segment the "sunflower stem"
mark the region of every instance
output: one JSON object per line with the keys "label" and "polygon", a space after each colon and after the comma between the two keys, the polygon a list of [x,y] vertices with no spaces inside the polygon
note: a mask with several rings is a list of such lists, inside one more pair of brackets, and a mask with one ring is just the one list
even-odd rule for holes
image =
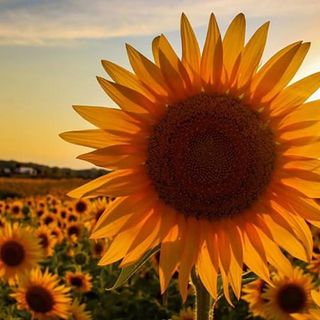
{"label": "sunflower stem", "polygon": [[191,275],[192,282],[194,286],[195,290],[196,301],[195,306],[195,320],[213,320],[214,318],[213,305],[213,300],[212,298],[206,289],[203,285],[200,279],[196,273],[195,269],[193,269]]}

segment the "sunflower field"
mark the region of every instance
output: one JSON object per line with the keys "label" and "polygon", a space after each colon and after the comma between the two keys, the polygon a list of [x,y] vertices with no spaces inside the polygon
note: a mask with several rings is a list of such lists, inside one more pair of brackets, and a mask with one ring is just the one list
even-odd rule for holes
{"label": "sunflower field", "polygon": [[[112,204],[112,199],[102,197],[94,200],[74,200],[48,195],[15,200],[11,199],[0,201],[0,217],[0,270],[2,277],[0,289],[0,319],[72,319],[76,320],[103,319],[160,319],[187,320],[195,319],[193,312],[194,306],[194,286],[190,283],[188,287],[188,296],[184,304],[180,298],[176,274],[165,294],[161,295],[158,277],[159,255],[156,250],[142,265],[137,265],[136,272],[132,272],[119,283],[119,265],[99,266],[99,261],[110,245],[106,240],[90,240],[89,236],[101,214]],[[316,303],[319,303],[319,293],[315,290],[320,284],[319,278],[320,266],[320,231],[313,228],[314,246],[314,255],[310,264],[294,261],[296,265],[292,277],[281,276],[272,270],[272,285],[268,284],[248,271],[243,276],[244,285],[241,299],[237,300],[234,296],[230,297],[233,308],[227,301],[220,287],[220,298],[214,302],[214,319],[271,319],[269,315],[276,313],[279,319],[291,319],[286,317],[293,312],[299,313],[308,310],[311,319],[316,319]],[[287,314],[282,310],[289,310]]]}

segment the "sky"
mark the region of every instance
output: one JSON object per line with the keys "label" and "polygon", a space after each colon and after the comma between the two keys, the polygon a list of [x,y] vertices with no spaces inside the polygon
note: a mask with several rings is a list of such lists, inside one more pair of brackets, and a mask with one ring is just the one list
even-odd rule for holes
{"label": "sky", "polygon": [[[129,43],[147,56],[151,58],[151,40],[162,32],[167,36],[175,49],[180,54],[179,22],[181,13],[185,12],[194,28],[202,48],[210,13],[215,12],[222,34],[234,16],[242,11],[247,17],[247,39],[264,21],[271,21],[267,44],[262,61],[263,63],[276,51],[289,44],[298,40],[311,41],[311,48],[307,57],[295,80],[320,70],[320,0],[314,0],[217,0],[213,1],[123,0],[41,0],[0,0],[0,137],[0,159],[24,161],[30,161],[43,164],[75,168],[89,168],[93,166],[88,163],[75,159],[78,154],[89,152],[87,148],[70,144],[60,139],[58,134],[65,131],[91,128],[91,125],[79,117],[72,108],[73,105],[115,106],[99,86],[96,80],[97,75],[108,78],[99,62],[103,59],[112,61],[130,69],[125,50],[125,43]],[[320,90],[313,95],[312,100],[320,97]]]}

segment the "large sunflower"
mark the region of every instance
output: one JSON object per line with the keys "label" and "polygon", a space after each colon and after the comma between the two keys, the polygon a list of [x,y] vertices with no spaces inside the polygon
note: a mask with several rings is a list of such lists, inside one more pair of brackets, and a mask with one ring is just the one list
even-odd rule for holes
{"label": "large sunflower", "polygon": [[43,320],[60,318],[67,319],[71,315],[70,308],[71,300],[69,296],[69,288],[59,284],[59,276],[50,274],[47,269],[43,274],[39,269],[34,269],[29,275],[22,280],[18,287],[12,295],[17,301],[18,308],[30,311],[35,319]]}
{"label": "large sunflower", "polygon": [[4,227],[0,232],[0,275],[11,283],[16,282],[17,278],[28,272],[33,268],[37,266],[42,257],[42,251],[39,242],[39,240],[30,228],[24,228],[15,223],[15,224],[6,223]]}
{"label": "large sunflower", "polygon": [[118,197],[100,218],[93,233],[92,238],[109,238],[114,240],[99,265],[106,265],[122,259],[121,267],[136,262],[148,249],[161,245],[159,274],[162,293],[165,291],[174,272],[179,270],[179,286],[182,297],[186,297],[190,271],[195,266],[204,285],[213,296],[217,296],[217,274],[221,274],[224,285],[224,294],[229,298],[228,283],[240,297],[243,262],[264,281],[269,282],[268,263],[283,272],[291,272],[290,263],[279,248],[284,249],[297,258],[308,261],[312,253],[312,237],[306,221],[320,226],[320,206],[313,200],[320,196],[319,179],[320,142],[318,136],[320,125],[320,101],[304,103],[320,86],[320,73],[313,74],[295,83],[288,85],[300,66],[309,48],[309,43],[296,42],[282,49],[269,59],[262,67],[258,68],[265,45],[269,23],[263,24],[245,45],[245,17],[240,13],[231,23],[222,39],[216,20],[212,13],[202,55],[194,33],[185,15],[181,19],[182,60],[178,57],[164,35],[156,37],[152,44],[154,63],[127,44],[128,55],[134,74],[109,61],[103,61],[103,66],[114,82],[99,77],[98,81],[107,94],[119,105],[120,109],[97,107],[75,106],[75,110],[99,129],[67,132],[60,135],[67,141],[97,149],[78,157],[114,171],[73,190],[69,195],[76,198],[102,196]]}

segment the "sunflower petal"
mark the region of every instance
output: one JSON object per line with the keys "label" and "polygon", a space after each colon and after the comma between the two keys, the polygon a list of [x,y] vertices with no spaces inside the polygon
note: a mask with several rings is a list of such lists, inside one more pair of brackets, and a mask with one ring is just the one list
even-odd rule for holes
{"label": "sunflower petal", "polygon": [[138,123],[132,118],[120,110],[111,108],[100,107],[88,106],[73,106],[74,110],[78,113],[85,119],[99,128],[107,130],[110,132],[114,131],[119,132],[135,133],[140,130],[142,123]]}
{"label": "sunflower petal", "polygon": [[189,77],[185,68],[180,60],[174,51],[172,47],[164,35],[161,35],[159,41],[159,58],[161,71],[168,85],[172,90],[175,94],[175,101],[179,101],[186,98],[187,94],[187,88],[191,88]]}
{"label": "sunflower petal", "polygon": [[158,66],[153,63],[148,59],[136,50],[131,46],[127,44],[126,46],[129,59],[132,67],[134,71],[142,83],[143,82],[150,90],[155,92],[161,96],[168,96],[169,90]]}
{"label": "sunflower petal", "polygon": [[139,80],[137,76],[124,68],[116,64],[109,61],[103,60],[102,59],[102,64],[105,70],[114,81],[119,84],[129,88],[140,93],[141,94],[145,96],[152,101],[154,101],[155,97],[150,92]]}
{"label": "sunflower petal", "polygon": [[181,24],[180,22],[181,30],[182,56],[182,62],[187,71],[192,84],[193,93],[198,93],[201,89],[200,71],[201,55],[199,45],[193,30],[184,12],[181,17]]}
{"label": "sunflower petal", "polygon": [[264,49],[267,37],[268,30],[269,26],[269,21],[260,27],[254,34],[248,42],[244,48],[241,56],[241,60],[238,73],[237,80],[237,86],[239,89],[247,85],[250,80],[252,76],[256,71],[259,65]]}
{"label": "sunflower petal", "polygon": [[130,140],[129,136],[123,135],[120,136],[107,133],[106,131],[97,129],[92,129],[88,130],[72,131],[61,133],[59,136],[66,141],[75,144],[93,148],[101,148],[122,143],[125,141],[127,142]]}
{"label": "sunflower petal", "polygon": [[218,88],[221,77],[222,68],[223,64],[223,55],[222,42],[220,33],[218,25],[215,18],[214,14],[211,14],[208,29],[205,43],[202,55],[201,64],[201,75],[204,87],[206,92],[211,93],[215,91]]}
{"label": "sunflower petal", "polygon": [[[289,67],[294,57],[298,51],[301,46],[301,41],[288,46],[277,53],[254,75],[252,81],[250,90],[253,92],[253,96],[251,100],[253,104],[260,102],[261,98],[268,94],[276,88],[279,84],[285,73]],[[279,91],[282,87],[276,89]],[[283,86],[287,85],[283,82]]]}
{"label": "sunflower petal", "polygon": [[179,275],[179,287],[183,302],[185,302],[187,295],[187,287],[192,267],[197,259],[199,249],[200,241],[199,228],[200,224],[198,222],[195,218],[188,218],[186,225],[186,230],[182,235],[183,249],[180,262]]}
{"label": "sunflower petal", "polygon": [[245,37],[245,29],[246,23],[244,14],[240,13],[233,20],[229,26],[225,34],[223,41],[223,62],[224,66],[230,86],[233,82],[233,80],[236,69],[236,62],[239,58],[243,49],[244,45]]}
{"label": "sunflower petal", "polygon": [[296,82],[283,90],[270,104],[271,116],[276,117],[286,115],[291,112],[306,101],[320,86],[320,71],[304,78]]}

